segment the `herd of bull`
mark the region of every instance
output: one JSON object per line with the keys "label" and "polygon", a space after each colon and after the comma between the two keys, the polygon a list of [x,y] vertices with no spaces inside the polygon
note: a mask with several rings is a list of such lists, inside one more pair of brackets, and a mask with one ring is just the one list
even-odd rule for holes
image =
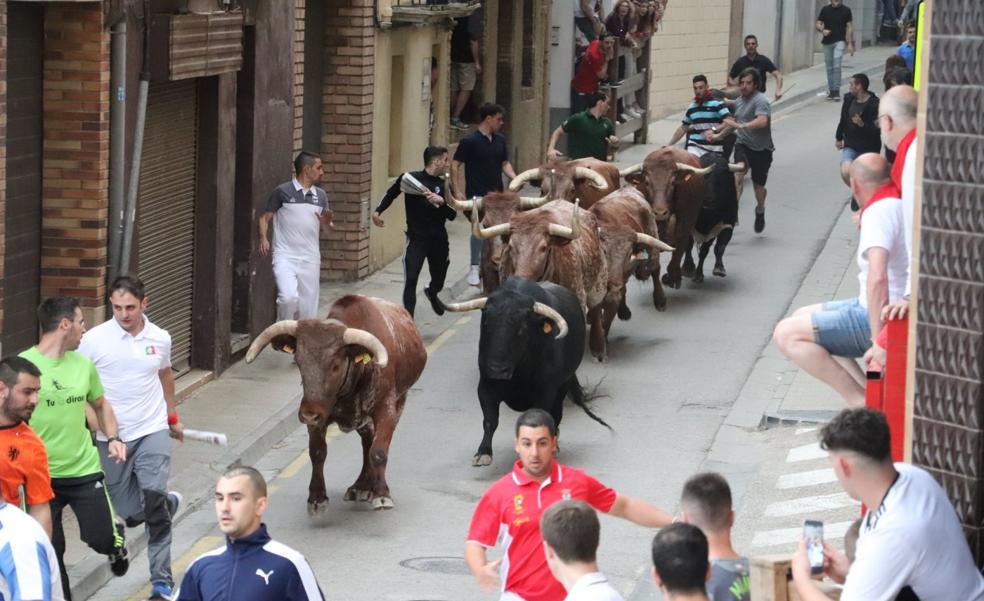
{"label": "herd of bull", "polygon": [[[630,319],[625,290],[628,278],[652,279],[654,308],[664,312],[667,303],[663,285],[679,289],[684,274],[701,282],[704,262],[715,239],[716,275],[724,275],[722,256],[737,214],[738,197],[733,173],[742,169],[711,152],[700,159],[678,147],[664,147],[649,154],[642,163],[620,171],[613,164],[591,159],[549,163],[517,175],[508,191],[470,200],[446,199],[448,205],[470,216],[474,235],[484,240],[481,269],[484,297],[446,305],[449,311],[481,310],[478,394],[483,414],[483,439],[472,461],[476,467],[492,464],[492,437],[497,427],[501,401],[517,412],[536,407],[549,411],[559,425],[567,396],[603,425],[587,406],[587,394],[576,377],[586,344],[597,361],[607,359],[607,337],[615,317]],[[413,317],[400,306],[378,298],[350,295],[335,302],[325,320],[280,321],[267,328],[251,344],[245,360],[250,363],[268,345],[293,354],[301,375],[303,392],[298,418],[308,426],[312,473],[307,507],[312,514],[322,512],[328,501],[323,470],[327,451],[326,428],[333,423],[343,432],[358,431],[363,445],[363,467],[356,481],[345,493],[345,500],[370,501],[376,510],[394,506],[385,477],[389,446],[410,389],[422,372],[428,356]],[[523,197],[518,194],[528,183],[540,189],[542,197]],[[673,253],[661,278],[659,252]],[[698,262],[694,264],[691,250],[698,243]]]}

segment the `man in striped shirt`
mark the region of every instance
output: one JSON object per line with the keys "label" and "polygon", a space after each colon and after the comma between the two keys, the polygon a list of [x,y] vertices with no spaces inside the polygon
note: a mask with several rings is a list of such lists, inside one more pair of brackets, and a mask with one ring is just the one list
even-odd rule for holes
{"label": "man in striped shirt", "polygon": [[712,142],[705,137],[705,132],[711,132],[722,124],[724,118],[730,117],[730,113],[724,102],[713,98],[710,92],[706,76],[701,73],[693,77],[694,100],[689,105],[681,124],[677,129],[669,142],[671,146],[677,143],[686,134],[686,150],[698,157],[702,156],[708,152],[715,152],[723,155],[724,151],[723,145],[720,140]]}
{"label": "man in striped shirt", "polygon": [[16,507],[0,499],[0,600],[19,600],[60,601],[64,600],[56,555],[47,535],[39,523]]}

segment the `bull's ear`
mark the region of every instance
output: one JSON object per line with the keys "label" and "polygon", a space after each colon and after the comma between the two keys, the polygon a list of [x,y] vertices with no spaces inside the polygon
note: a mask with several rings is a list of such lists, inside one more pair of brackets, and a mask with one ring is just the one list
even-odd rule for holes
{"label": "bull's ear", "polygon": [[694,173],[689,171],[677,170],[675,173],[675,177],[678,182],[689,182],[694,175]]}
{"label": "bull's ear", "polygon": [[297,345],[296,337],[288,334],[281,334],[272,338],[270,343],[275,350],[291,354],[295,352]]}
{"label": "bull's ear", "polygon": [[637,172],[628,175],[624,178],[626,182],[631,184],[635,186],[639,186],[643,184],[645,176],[642,172]]}

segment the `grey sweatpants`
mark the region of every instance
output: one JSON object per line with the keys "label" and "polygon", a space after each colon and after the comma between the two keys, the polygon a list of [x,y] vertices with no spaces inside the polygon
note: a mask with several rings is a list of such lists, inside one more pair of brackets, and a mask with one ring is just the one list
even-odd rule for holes
{"label": "grey sweatpants", "polygon": [[131,441],[127,442],[127,460],[121,465],[108,457],[107,443],[101,441],[97,442],[100,458],[114,509],[132,527],[144,522],[148,535],[148,556],[150,567],[150,580],[154,582],[161,581],[173,586],[171,567],[171,514],[167,499],[167,482],[169,477],[171,444],[169,430],[165,429]]}

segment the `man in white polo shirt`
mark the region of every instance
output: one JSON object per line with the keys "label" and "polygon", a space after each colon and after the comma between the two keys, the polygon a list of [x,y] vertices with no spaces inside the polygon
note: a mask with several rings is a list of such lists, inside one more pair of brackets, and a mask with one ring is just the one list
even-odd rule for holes
{"label": "man in white polo shirt", "polygon": [[317,317],[320,286],[320,229],[325,228],[334,229],[332,210],[328,209],[327,193],[318,186],[324,173],[321,159],[312,153],[302,152],[294,160],[295,177],[274,189],[267,201],[265,210],[258,220],[259,250],[262,257],[271,254],[271,244],[268,236],[269,224],[273,222],[272,266],[277,288],[277,320],[312,319]]}
{"label": "man in white polo shirt", "polygon": [[144,522],[149,537],[148,554],[152,592],[150,599],[170,599],[173,580],[170,563],[171,522],[181,500],[179,493],[167,491],[171,449],[170,436],[182,440],[183,427],[174,409],[174,380],[170,362],[171,338],[167,332],[151,323],[144,315],[148,302],[142,282],[135,277],[120,276],[111,284],[109,297],[114,317],[87,331],[78,350],[94,363],[105,389],[105,396],[115,411],[119,426],[119,437],[127,447],[127,460],[121,464],[109,459],[105,434],[97,432],[97,446],[114,508],[131,528]]}

